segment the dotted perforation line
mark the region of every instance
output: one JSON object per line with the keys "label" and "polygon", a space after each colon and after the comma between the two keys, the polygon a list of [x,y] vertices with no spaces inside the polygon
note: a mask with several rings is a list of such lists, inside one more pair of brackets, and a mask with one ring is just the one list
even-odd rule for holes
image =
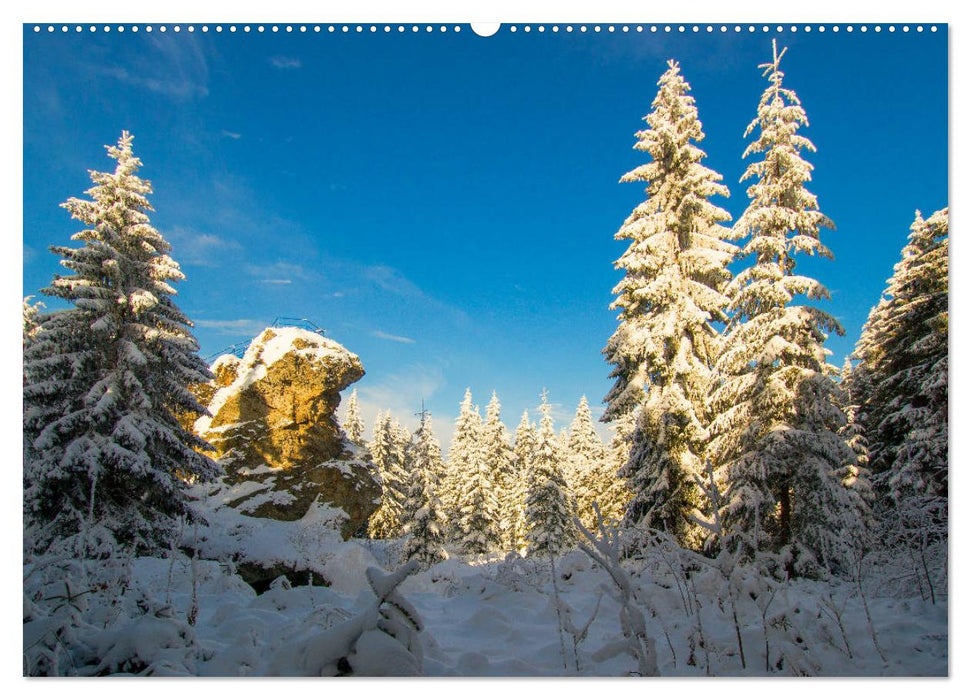
{"label": "dotted perforation line", "polygon": [[[552,25],[548,29],[555,33],[562,31],[569,33],[576,32],[585,33],[589,32],[600,33],[604,31],[611,33],[617,32],[684,33],[754,33],[811,32],[823,33],[829,31],[836,33],[843,31],[850,33],[857,31],[864,33],[871,31],[878,33],[885,31],[893,33],[899,30],[905,33],[912,31],[925,32],[925,25],[755,25],[582,25]],[[511,25],[502,28],[513,34],[521,31],[528,34],[534,31],[542,33],[548,30],[545,25]],[[938,32],[937,25],[931,25],[927,28],[932,32]]]}
{"label": "dotted perforation line", "polygon": [[[133,32],[196,32],[263,33],[267,31],[274,33],[323,33],[433,33],[462,32],[461,25],[244,25],[123,25],[56,25],[33,25],[34,33],[76,32]],[[548,30],[554,33],[620,32],[681,33],[739,33],[828,32],[865,33],[898,32],[908,33],[912,30],[921,33],[925,31],[925,25],[723,25],[549,25],[512,25],[500,27],[510,33],[544,33]],[[938,26],[932,25],[926,28],[931,32],[938,32]]]}
{"label": "dotted perforation line", "polygon": [[463,28],[459,25],[211,25],[106,25],[33,25],[33,32],[38,33],[45,31],[51,33],[59,31],[63,33],[71,32],[80,33],[86,30],[91,33],[100,32],[109,33],[113,31],[120,33],[127,31],[136,33],[140,31],[165,33],[169,31],[177,33],[184,31],[191,33],[198,31],[205,33],[213,32],[218,33],[256,32],[287,33],[377,33],[406,32],[417,33],[423,31],[427,33],[435,32],[442,33],[452,32],[459,33]]}

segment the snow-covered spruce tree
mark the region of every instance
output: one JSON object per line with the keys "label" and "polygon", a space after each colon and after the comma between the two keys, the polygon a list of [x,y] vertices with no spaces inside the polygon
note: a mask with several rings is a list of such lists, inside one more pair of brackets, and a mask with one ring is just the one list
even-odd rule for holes
{"label": "snow-covered spruce tree", "polygon": [[870,469],[869,446],[862,423],[859,420],[859,407],[849,379],[853,369],[848,356],[840,373],[840,387],[842,395],[842,404],[846,422],[839,432],[854,456],[843,470],[842,483],[853,506],[850,512],[853,518],[859,518],[859,523],[847,522],[850,529],[855,529],[852,539],[851,549],[860,557],[872,548],[877,540],[878,523],[873,510],[875,499],[872,482],[872,473]]}
{"label": "snow-covered spruce tree", "polygon": [[717,413],[710,450],[721,483],[728,483],[722,521],[728,529],[744,530],[760,550],[779,552],[779,563],[790,576],[840,566],[845,562],[845,544],[859,525],[852,498],[841,482],[855,455],[840,432],[846,421],[840,406],[840,391],[835,381],[836,372],[823,345],[829,332],[844,332],[834,317],[809,303],[793,303],[800,295],[809,301],[829,298],[829,293],[820,282],[794,272],[798,255],[833,256],[820,240],[820,228],[834,226],[818,209],[816,197],[805,188],[813,169],[800,153],[816,149],[798,130],[809,122],[794,91],[782,87],[781,57],[773,43],[773,61],[762,65],[770,83],[760,100],[757,116],[745,133],[757,133],[743,156],[763,154],[762,159],[749,164],[742,179],[756,179],[748,189],[749,204],[733,231],[737,238],[748,237],[739,257],[755,259],[727,286],[732,317],[717,367],[722,379],[712,398]]}
{"label": "snow-covered spruce tree", "polygon": [[455,527],[454,538],[465,553],[480,554],[495,550],[502,544],[499,504],[491,474],[485,459],[485,452],[483,444],[483,425],[477,408],[472,405],[471,391],[467,389],[461,405],[449,456],[451,475],[454,480],[455,516]]}
{"label": "snow-covered spruce tree", "polygon": [[536,429],[529,419],[528,409],[524,411],[513,437],[514,469],[515,476],[514,487],[510,493],[512,517],[509,532],[509,544],[512,551],[523,551],[527,546],[526,503],[530,489],[529,480],[538,438]]}
{"label": "snow-covered spruce tree", "polygon": [[676,61],[669,61],[646,121],[649,128],[637,133],[636,149],[647,153],[651,160],[623,176],[620,182],[646,182],[647,199],[634,209],[614,238],[632,242],[615,265],[626,275],[613,291],[618,296],[610,308],[620,310],[618,328],[603,350],[616,383],[606,398],[605,420],[609,421],[636,410],[630,457],[622,473],[634,495],[626,516],[627,523],[667,530],[685,545],[692,527],[687,518],[701,498],[693,477],[702,473],[707,440],[707,400],[712,381],[712,368],[720,346],[720,336],[711,323],[725,321],[723,310],[728,300],[721,292],[731,276],[727,268],[735,250],[728,229],[720,224],[730,219],[729,213],[711,203],[712,196],[729,196],[721,175],[701,164],[706,155],[696,144],[705,138],[694,99]]}
{"label": "snow-covered spruce tree", "polygon": [[399,537],[402,531],[402,512],[408,487],[408,476],[406,472],[405,451],[400,439],[400,427],[389,411],[383,415],[379,414],[375,423],[370,451],[382,483],[382,495],[380,507],[371,515],[368,524],[369,537],[381,539]]}
{"label": "snow-covered spruce tree", "polygon": [[501,405],[494,391],[486,410],[486,419],[483,426],[482,439],[483,457],[494,487],[499,510],[499,516],[502,547],[511,548],[511,533],[516,515],[513,493],[516,487],[516,475],[514,469],[515,457],[507,428],[501,419]]}
{"label": "snow-covered spruce tree", "polygon": [[576,506],[562,472],[561,465],[563,460],[562,449],[555,433],[551,409],[545,390],[542,397],[540,426],[528,480],[529,488],[525,512],[529,556],[551,553],[555,555],[564,552],[576,543],[577,534],[573,521],[576,514]]}
{"label": "snow-covered spruce tree", "polygon": [[363,434],[364,430],[364,425],[361,417],[356,387],[349,396],[344,420],[342,426],[349,440],[356,445],[364,445],[364,440]]}
{"label": "snow-covered spruce tree", "polygon": [[606,467],[606,451],[602,441],[596,431],[587,399],[582,396],[567,435],[566,444],[567,457],[570,467],[567,477],[568,483],[576,498],[578,515],[584,524],[592,521],[594,514],[592,505],[599,497],[598,483],[603,471]]}
{"label": "snow-covered spruce tree", "polygon": [[442,481],[442,491],[440,496],[449,526],[447,534],[450,540],[456,540],[458,536],[458,514],[461,499],[460,490],[463,475],[469,471],[479,458],[481,421],[477,408],[473,406],[471,391],[467,388],[460,406],[459,414],[456,421],[445,470],[445,477]]}
{"label": "snow-covered spruce tree", "polygon": [[628,414],[613,422],[610,426],[613,434],[606,451],[604,466],[599,472],[596,485],[592,490],[600,507],[601,514],[605,522],[611,525],[619,525],[622,521],[632,497],[626,482],[619,474],[629,458],[631,443],[630,435],[633,429],[633,414]]}
{"label": "snow-covered spruce tree", "polygon": [[198,451],[210,447],[179,424],[177,413],[205,411],[187,387],[211,379],[187,319],[173,301],[174,283],[185,278],[170,254],[171,246],[149,222],[151,183],[136,176],[142,162],[132,153],[132,136],[124,131],[116,146],[107,147],[108,155],[118,163],[112,173],[90,172],[94,186],[86,192],[90,200],[71,198],[62,206],[87,228],[72,237],[81,247],[56,246],[51,248],[71,274],[57,275],[43,293],[68,301],[69,308],[38,315],[40,327],[25,350],[24,431],[32,446],[24,470],[25,524],[36,547],[45,548],[54,540],[96,530],[142,552],[166,546],[176,518],[188,514],[183,481],[208,480],[217,474],[214,462]]}
{"label": "snow-covered spruce tree", "polygon": [[908,494],[917,494],[946,502],[948,485],[948,211],[945,207],[926,220],[917,212],[908,240],[880,302],[871,313],[853,354],[859,361],[851,374],[849,384],[859,405],[860,419],[869,440],[870,462],[881,490],[896,499]]}
{"label": "snow-covered spruce tree", "polygon": [[414,436],[408,455],[410,483],[403,510],[404,531],[409,537],[405,547],[405,558],[418,561],[422,567],[426,568],[448,557],[444,548],[445,538],[445,522],[440,500],[437,495],[438,483],[442,460],[440,447],[433,434],[428,412],[422,412],[420,425]]}

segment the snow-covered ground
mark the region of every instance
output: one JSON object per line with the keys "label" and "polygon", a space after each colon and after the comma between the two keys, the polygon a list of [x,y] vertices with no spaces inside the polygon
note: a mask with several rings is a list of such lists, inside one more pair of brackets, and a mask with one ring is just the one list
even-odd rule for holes
{"label": "snow-covered ground", "polygon": [[[367,609],[375,600],[364,574],[368,567],[386,568],[395,562],[400,542],[333,542],[319,570],[331,585],[290,586],[281,580],[259,596],[234,573],[230,564],[184,557],[134,559],[126,564],[129,583],[123,596],[93,593],[78,607],[91,629],[77,634],[77,648],[88,647],[101,661],[101,672],[143,672],[208,676],[264,675],[295,672],[294,660],[316,639]],[[671,576],[653,565],[639,574],[637,565],[630,566],[662,675],[788,675],[796,673],[831,676],[947,676],[947,604],[912,598],[866,597],[874,627],[871,635],[861,597],[852,585],[798,580],[775,595],[768,616],[787,610],[786,620],[764,628],[756,601],[739,599],[738,610],[746,666],[743,670],[732,614],[719,608],[717,577],[698,574],[693,585],[701,615],[689,614],[679,586]],[[547,560],[454,557],[403,581],[397,591],[414,606],[422,622],[420,672],[430,676],[623,676],[636,671],[635,659],[622,653],[608,658],[596,652],[623,639],[609,575],[578,550],[556,560],[556,593]],[[51,583],[35,610],[50,610],[65,597],[63,584]],[[41,635],[52,618],[37,614],[25,626],[25,646]],[[581,630],[593,616],[584,639],[575,644],[569,629]],[[195,585],[195,625],[189,625]],[[766,670],[766,637],[769,641],[770,669]],[[73,652],[72,663],[80,664],[81,652]],[[60,633],[71,649],[71,633]]]}

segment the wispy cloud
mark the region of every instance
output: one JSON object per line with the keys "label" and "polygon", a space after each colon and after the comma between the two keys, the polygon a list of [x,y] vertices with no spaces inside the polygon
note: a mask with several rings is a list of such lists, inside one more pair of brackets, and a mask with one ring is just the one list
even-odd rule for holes
{"label": "wispy cloud", "polygon": [[235,132],[230,131],[223,129],[220,134],[224,137],[229,138],[234,140],[238,140],[242,138],[242,134]]}
{"label": "wispy cloud", "polygon": [[373,337],[394,342],[408,344],[413,344],[417,341],[409,337],[391,334],[380,330],[374,330],[371,334]]}
{"label": "wispy cloud", "polygon": [[147,50],[135,54],[126,63],[100,64],[89,64],[89,68],[100,74],[111,77],[125,84],[145,89],[181,101],[185,101],[205,97],[209,94],[208,86],[209,70],[201,42],[191,35],[179,36],[149,35],[144,44]]}
{"label": "wispy cloud", "polygon": [[194,325],[198,328],[211,330],[219,334],[226,335],[243,335],[254,336],[264,330],[267,325],[265,322],[252,319],[194,319]]}
{"label": "wispy cloud", "polygon": [[[429,400],[445,385],[445,376],[441,367],[419,364],[412,364],[404,367],[398,372],[383,377],[374,383],[370,383],[370,376],[365,376],[357,386],[361,414],[367,434],[371,434],[377,415],[388,410],[407,428],[412,431],[418,428],[418,419],[414,414],[420,409],[422,399]],[[434,434],[442,444],[443,449],[447,449],[454,431],[453,418],[449,416],[440,416],[433,414],[431,420]],[[349,394],[352,388],[345,390],[345,395]]]}
{"label": "wispy cloud", "polygon": [[300,58],[284,56],[273,56],[269,60],[272,65],[277,69],[286,70],[299,69],[302,65]]}
{"label": "wispy cloud", "polygon": [[374,265],[366,268],[364,272],[365,278],[387,292],[400,296],[415,298],[425,298],[425,294],[418,286],[406,277],[399,271],[389,266],[383,265]]}
{"label": "wispy cloud", "polygon": [[364,268],[361,274],[364,279],[384,291],[401,298],[411,301],[420,302],[424,305],[449,316],[454,323],[461,324],[467,324],[470,318],[464,311],[428,294],[418,285],[407,277],[400,271],[388,265],[372,265]]}
{"label": "wispy cloud", "polygon": [[172,256],[181,263],[207,267],[218,267],[228,254],[239,249],[240,245],[236,242],[214,234],[201,232],[189,227],[179,226],[174,226],[163,232],[173,247]]}
{"label": "wispy cloud", "polygon": [[244,271],[249,275],[264,284],[291,284],[294,279],[301,280],[311,279],[311,275],[302,265],[285,261],[278,261],[264,265],[248,264],[244,266]]}

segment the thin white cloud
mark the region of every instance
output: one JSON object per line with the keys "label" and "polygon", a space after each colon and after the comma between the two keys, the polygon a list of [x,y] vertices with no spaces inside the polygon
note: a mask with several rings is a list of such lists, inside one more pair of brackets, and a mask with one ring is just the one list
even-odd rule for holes
{"label": "thin white cloud", "polygon": [[223,335],[243,335],[254,336],[266,328],[267,323],[258,320],[250,319],[195,319],[194,324],[197,328],[208,329]]}
{"label": "thin white cloud", "polygon": [[301,280],[308,280],[311,275],[302,265],[283,261],[278,261],[273,263],[262,265],[247,264],[243,267],[246,273],[263,283],[290,284],[294,279]]}
{"label": "thin white cloud", "polygon": [[229,138],[234,140],[238,140],[242,138],[242,134],[235,132],[230,131],[223,129],[220,134],[224,137]]}
{"label": "thin white cloud", "polygon": [[371,265],[364,268],[360,273],[363,278],[378,288],[395,296],[409,300],[419,302],[448,316],[455,323],[459,325],[469,324],[469,317],[465,311],[428,294],[418,285],[398,270],[387,265]]}
{"label": "thin white cloud", "polygon": [[427,296],[418,286],[406,277],[399,271],[389,266],[383,265],[368,266],[364,271],[364,275],[368,280],[387,292],[406,298],[426,298]]}
{"label": "thin white cloud", "polygon": [[163,232],[173,248],[172,255],[178,262],[197,266],[212,267],[219,266],[223,259],[231,252],[240,248],[238,243],[213,234],[200,232],[190,227],[174,226]]}
{"label": "thin white cloud", "polygon": [[375,330],[370,334],[374,337],[385,340],[406,344],[413,344],[417,341],[409,337],[391,334],[380,330]]}
{"label": "thin white cloud", "polygon": [[281,56],[274,56],[269,59],[270,63],[277,69],[286,70],[298,69],[302,67],[302,63],[300,59],[295,57]]}
{"label": "thin white cloud", "polygon": [[125,84],[138,87],[182,101],[206,97],[209,93],[208,86],[209,70],[201,42],[191,36],[161,36],[150,35],[144,45],[148,48],[134,57],[127,65],[89,65],[95,72],[109,76]]}
{"label": "thin white cloud", "polygon": [[[413,363],[394,374],[386,376],[372,384],[367,374],[358,385],[353,385],[344,391],[345,397],[357,386],[361,417],[365,425],[365,434],[370,440],[377,415],[388,410],[409,430],[414,431],[418,426],[418,418],[414,415],[420,410],[422,399],[429,400],[446,384],[442,368]],[[432,428],[444,451],[448,449],[454,430],[454,419],[449,416],[440,416],[433,414],[431,418]]]}

